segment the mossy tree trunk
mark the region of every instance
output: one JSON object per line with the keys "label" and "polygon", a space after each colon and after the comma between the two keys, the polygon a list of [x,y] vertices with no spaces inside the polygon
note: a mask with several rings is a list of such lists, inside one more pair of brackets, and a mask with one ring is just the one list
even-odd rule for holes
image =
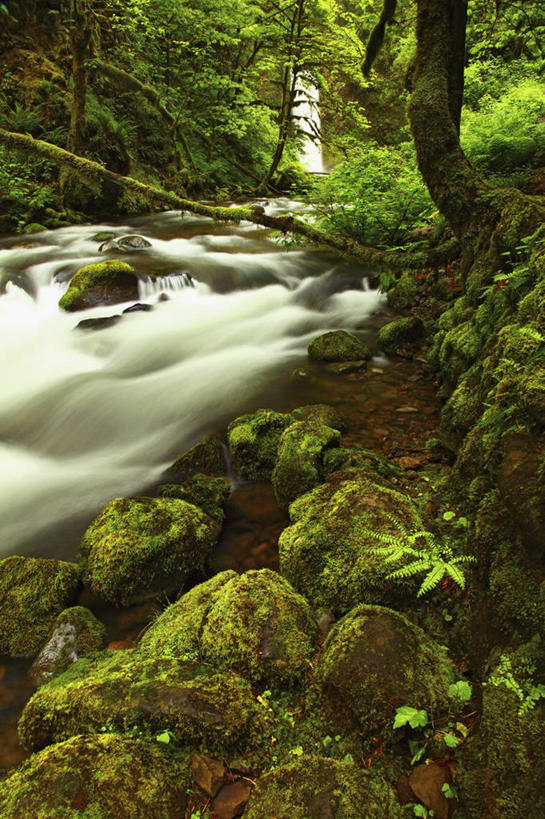
{"label": "mossy tree trunk", "polygon": [[85,114],[87,90],[87,62],[91,33],[87,25],[86,14],[75,1],[72,5],[72,16],[70,36],[70,43],[72,55],[72,80],[73,84],[68,149],[75,154],[80,153],[83,145],[83,133],[85,121]]}

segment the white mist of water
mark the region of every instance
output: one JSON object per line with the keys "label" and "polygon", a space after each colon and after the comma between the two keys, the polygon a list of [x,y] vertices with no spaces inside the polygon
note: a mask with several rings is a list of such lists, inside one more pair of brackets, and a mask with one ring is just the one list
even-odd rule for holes
{"label": "white mist of water", "polygon": [[295,114],[299,119],[300,124],[306,133],[305,140],[300,155],[301,164],[310,173],[325,173],[321,142],[319,137],[321,125],[319,110],[319,92],[316,87],[306,83],[299,77],[296,88],[297,92]]}

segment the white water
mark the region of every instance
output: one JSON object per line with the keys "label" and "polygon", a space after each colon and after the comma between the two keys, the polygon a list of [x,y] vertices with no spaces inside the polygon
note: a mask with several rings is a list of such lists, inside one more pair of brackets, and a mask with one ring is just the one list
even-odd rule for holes
{"label": "white water", "polygon": [[297,92],[295,111],[295,116],[299,118],[299,123],[306,135],[300,154],[301,165],[310,173],[325,173],[321,141],[319,137],[321,129],[321,123],[319,111],[319,92],[316,87],[299,78],[296,88]]}
{"label": "white water", "polygon": [[[177,214],[138,220],[137,228],[154,246],[128,258],[136,268],[169,267],[192,272],[196,287],[182,287],[180,278],[159,285],[142,284],[141,299],[153,304],[153,311],[126,314],[117,325],[93,333],[73,329],[82,318],[118,314],[127,304],[66,315],[56,305],[66,285],[52,282],[58,270],[67,274],[100,257],[91,234],[109,226],[78,226],[36,235],[40,248],[0,249],[0,269],[24,271],[36,290],[36,299],[10,283],[0,302],[0,556],[21,548],[25,553],[52,553],[40,544],[44,530],[78,516],[88,524],[98,509],[113,497],[137,492],[155,481],[170,462],[207,431],[214,430],[249,404],[276,375],[288,372],[305,360],[305,344],[318,331],[336,327],[361,327],[382,301],[377,292],[361,289],[328,295],[332,262],[305,251],[283,252],[262,238],[261,230],[224,228],[219,236],[208,220],[187,220],[183,228],[189,236],[184,237]],[[66,553],[65,544],[53,538],[54,554]],[[134,225],[115,228],[117,235],[136,230]],[[159,303],[157,294],[166,288],[170,300]]]}

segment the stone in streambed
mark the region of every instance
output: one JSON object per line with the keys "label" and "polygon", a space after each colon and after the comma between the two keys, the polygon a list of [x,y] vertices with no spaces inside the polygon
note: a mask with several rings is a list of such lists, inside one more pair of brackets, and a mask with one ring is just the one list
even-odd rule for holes
{"label": "stone in streambed", "polygon": [[201,474],[197,474],[190,479],[181,484],[167,484],[159,486],[158,491],[159,497],[179,498],[198,507],[221,525],[224,519],[224,508],[230,493],[230,484],[228,479]]}
{"label": "stone in streambed", "polygon": [[367,360],[371,358],[371,354],[367,346],[356,336],[349,332],[342,330],[336,330],[321,335],[311,341],[308,346],[308,354],[311,359],[323,362],[338,362]]}
{"label": "stone in streambed", "polygon": [[129,605],[139,599],[183,585],[193,572],[203,570],[207,558],[219,536],[220,524],[197,507],[180,499],[136,497],[115,499],[106,506],[87,530],[80,544],[79,557],[84,584],[98,597],[114,604]]}
{"label": "stone in streambed", "polygon": [[416,343],[422,340],[424,336],[424,324],[420,318],[412,316],[408,316],[410,317],[398,319],[387,324],[380,328],[377,339],[378,345],[383,351],[389,354],[396,353],[403,345]]}
{"label": "stone in streambed", "polygon": [[111,231],[99,231],[92,236],[90,240],[98,243],[102,243],[110,240],[115,238],[115,232]]}
{"label": "stone in streambed", "polygon": [[94,331],[108,328],[118,323],[122,319],[121,315],[114,315],[107,317],[101,317],[86,319],[81,321],[76,325],[76,329],[83,330],[92,330]]}
{"label": "stone in streambed", "polygon": [[136,303],[128,307],[123,310],[123,314],[128,314],[136,312],[149,312],[153,310],[152,304],[144,303]]}
{"label": "stone in streambed", "polygon": [[209,434],[176,460],[168,469],[165,476],[169,483],[173,482],[181,483],[200,473],[213,476],[220,476],[225,474],[226,468],[224,453],[221,440],[215,435]]}
{"label": "stone in streambed", "polygon": [[331,373],[335,375],[346,375],[362,371],[367,369],[367,360],[355,360],[357,361],[352,361],[332,363],[326,365],[326,369]]}
{"label": "stone in streambed", "polygon": [[152,246],[148,240],[139,235],[128,235],[117,238],[107,239],[99,248],[99,252],[131,253],[136,250],[143,250]]}
{"label": "stone in streambed", "polygon": [[283,431],[291,422],[291,416],[269,409],[259,409],[255,412],[238,417],[228,425],[228,438],[229,450],[233,469],[237,477],[248,480],[266,480],[270,479],[276,460],[279,441]]}
{"label": "stone in streambed", "polygon": [[70,312],[81,310],[97,306],[117,304],[128,301],[135,301],[138,297],[138,279],[134,270],[131,266],[123,262],[113,261],[108,261],[88,265],[78,270],[71,279],[67,292],[62,296],[59,302],[59,307]]}
{"label": "stone in streambed", "polygon": [[75,564],[56,560],[13,556],[0,560],[0,654],[7,654],[11,656],[33,656],[43,644],[57,615],[70,603],[74,600],[79,584],[79,571]]}
{"label": "stone in streambed", "polygon": [[298,407],[291,411],[290,415],[293,422],[298,421],[310,421],[327,426],[342,433],[348,432],[348,425],[347,421],[333,406],[325,404],[311,404]]}

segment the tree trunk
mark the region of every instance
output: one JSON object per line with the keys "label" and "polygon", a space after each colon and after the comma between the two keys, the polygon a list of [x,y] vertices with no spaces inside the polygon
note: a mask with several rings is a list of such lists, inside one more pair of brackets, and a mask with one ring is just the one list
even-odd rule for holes
{"label": "tree trunk", "polygon": [[73,91],[68,146],[70,151],[77,154],[81,152],[83,141],[83,131],[85,120],[85,114],[87,87],[87,66],[88,48],[91,34],[86,24],[85,14],[78,9],[78,5],[74,3],[70,39],[72,55],[72,71]]}

